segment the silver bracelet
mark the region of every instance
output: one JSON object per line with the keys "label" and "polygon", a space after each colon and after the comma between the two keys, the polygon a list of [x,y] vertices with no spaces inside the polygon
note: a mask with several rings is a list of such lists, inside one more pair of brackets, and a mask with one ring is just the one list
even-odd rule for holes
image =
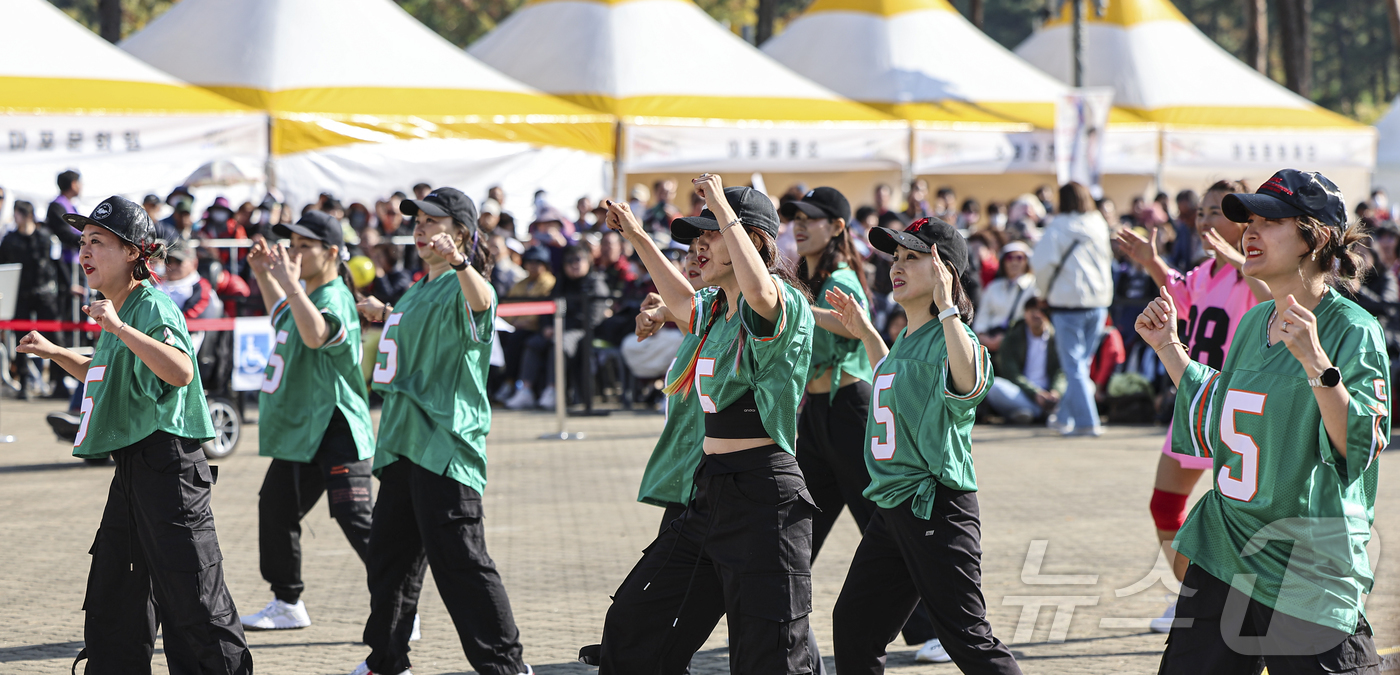
{"label": "silver bracelet", "polygon": [[741,225],[742,224],[740,219],[736,217],[736,218],[728,222],[725,226],[720,229],[720,233],[723,234],[729,229],[737,225]]}

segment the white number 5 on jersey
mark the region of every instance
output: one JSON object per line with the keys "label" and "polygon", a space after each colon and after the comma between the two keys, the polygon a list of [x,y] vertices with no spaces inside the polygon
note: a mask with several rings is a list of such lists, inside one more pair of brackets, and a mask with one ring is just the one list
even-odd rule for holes
{"label": "white number 5 on jersey", "polygon": [[[268,365],[272,367],[272,373],[265,375],[265,379],[260,390],[265,393],[275,393],[278,389],[285,370],[285,358],[280,354],[276,353],[276,345],[273,353],[268,360]],[[286,344],[289,334],[287,330],[279,330],[276,334],[275,342],[277,346]]]}
{"label": "white number 5 on jersey", "polygon": [[1258,486],[1259,448],[1252,436],[1236,431],[1236,415],[1241,414],[1263,415],[1266,398],[1266,394],[1231,389],[1227,393],[1224,401],[1220,432],[1221,438],[1230,451],[1241,457],[1239,479],[1233,476],[1229,466],[1222,466],[1217,477],[1217,483],[1221,493],[1225,496],[1236,500],[1249,502],[1256,495]]}
{"label": "white number 5 on jersey", "polygon": [[871,437],[870,446],[872,456],[877,460],[882,461],[891,459],[896,452],[896,436],[895,419],[891,409],[886,405],[882,405],[881,400],[882,393],[887,392],[892,386],[895,374],[886,374],[875,377],[873,391],[872,410],[875,423],[884,427],[884,439],[883,443],[878,436]]}
{"label": "white number 5 on jersey", "polygon": [[391,314],[386,318],[378,345],[378,351],[385,355],[384,363],[375,363],[372,375],[373,382],[384,384],[391,383],[397,373],[398,365],[398,346],[395,340],[388,337],[389,330],[400,323],[402,316],[402,312]]}

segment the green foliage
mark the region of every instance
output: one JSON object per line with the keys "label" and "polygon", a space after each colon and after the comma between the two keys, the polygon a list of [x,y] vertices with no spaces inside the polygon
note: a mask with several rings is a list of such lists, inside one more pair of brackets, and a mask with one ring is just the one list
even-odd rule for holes
{"label": "green foliage", "polygon": [[[164,12],[179,0],[121,0],[123,13],[122,34],[123,39],[137,32],[150,21]],[[50,0],[51,3],[79,22],[95,32],[99,32],[98,0]]]}
{"label": "green foliage", "polygon": [[401,7],[420,21],[446,39],[459,47],[465,48],[490,31],[523,4],[523,0],[395,0]]}

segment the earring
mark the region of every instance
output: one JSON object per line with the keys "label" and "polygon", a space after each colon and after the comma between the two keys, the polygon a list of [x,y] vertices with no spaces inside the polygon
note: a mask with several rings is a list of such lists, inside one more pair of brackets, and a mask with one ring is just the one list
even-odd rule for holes
{"label": "earring", "polygon": [[1317,253],[1315,249],[1312,253],[1311,258],[1314,263],[1317,259]]}

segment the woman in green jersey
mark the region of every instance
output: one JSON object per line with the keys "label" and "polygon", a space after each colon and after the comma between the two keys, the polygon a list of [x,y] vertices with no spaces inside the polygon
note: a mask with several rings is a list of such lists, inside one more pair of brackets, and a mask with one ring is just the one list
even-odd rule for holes
{"label": "woman in green jersey", "polygon": [[878,506],[864,531],[833,613],[836,671],[842,675],[883,674],[886,649],[922,599],[942,648],[963,673],[1020,673],[1009,649],[992,634],[980,585],[980,519],[970,441],[976,406],[984,399],[993,379],[990,357],[969,326],[974,312],[960,281],[968,266],[966,242],[956,229],[939,219],[921,219],[902,231],[876,227],[869,235],[870,245],[892,256],[892,299],[904,309],[909,323],[888,349],[855,299],[836,288],[827,295],[847,330],[859,336],[875,373],[867,427],[865,464],[871,481],[863,494]]}
{"label": "woman in green jersey", "polygon": [[1390,440],[1389,361],[1382,329],[1373,317],[1334,288],[1352,288],[1369,266],[1362,227],[1346,223],[1345,201],[1336,186],[1321,174],[1285,169],[1250,194],[1232,193],[1221,201],[1225,217],[1244,224],[1242,273],[1266,283],[1274,299],[1259,303],[1242,317],[1220,370],[1190,360],[1177,334],[1177,309],[1166,287],[1136,321],[1137,332],[1157,351],[1178,389],[1172,435],[1173,452],[1214,459],[1213,489],[1200,499],[1173,541],[1174,548],[1190,560],[1159,673],[1255,673],[1262,664],[1275,673],[1379,673],[1379,660],[1361,602],[1375,580],[1366,549],[1373,521],[1378,477],[1377,456]]}
{"label": "woman in green jersey", "polygon": [[[807,639],[811,597],[810,572],[811,500],[793,454],[797,410],[810,357],[813,325],[808,299],[786,267],[776,245],[779,218],[767,196],[750,188],[723,188],[719,176],[703,175],[694,181],[708,208],[700,216],[676,219],[671,225],[673,236],[694,240],[704,289],[696,292],[689,281],[672,267],[625,203],[609,203],[608,226],[621,232],[636,248],[672,314],[690,317],[686,324],[701,341],[667,393],[688,391],[704,413],[703,457],[694,474],[695,495],[677,520],[659,536],[617,591],[604,625],[599,675],[680,674],[724,613],[729,619],[731,673],[810,674],[814,666]],[[724,602],[688,601],[691,594]]]}
{"label": "woman in green jersey", "polygon": [[301,596],[304,586],[301,576],[300,521],[326,492],[330,511],[362,562],[366,556],[371,522],[373,431],[361,369],[360,325],[348,270],[341,259],[345,247],[339,221],[320,211],[309,211],[294,225],[274,225],[273,234],[290,239],[290,250],[259,239],[248,256],[275,331],[274,351],[267,366],[259,400],[259,455],[273,458],[258,496],[260,570],[275,596],[262,611],[240,618],[246,628],[256,630],[297,629],[312,625]]}
{"label": "woman in green jersey", "polygon": [[441,187],[419,200],[404,200],[399,209],[414,217],[415,247],[429,271],[391,307],[369,297],[359,305],[362,315],[384,324],[372,377],[374,389],[384,398],[373,470],[381,480],[373,515],[367,562],[371,609],[363,635],[372,652],[352,675],[396,675],[409,672],[408,646],[426,567],[431,566],[439,593],[452,618],[468,661],[480,675],[514,675],[534,672],[522,661],[522,649],[507,594],[485,546],[481,494],[486,482],[485,440],[492,416],[485,388],[498,303],[489,279],[493,263],[487,239],[479,234],[476,207],[460,190]]}
{"label": "woman in green jersey", "polygon": [[149,673],[158,626],[162,629],[165,658],[172,673],[252,673],[252,661],[233,601],[224,582],[219,548],[210,505],[211,488],[216,477],[199,445],[214,435],[184,317],[170,298],[150,284],[152,261],[164,257],[152,223],[142,207],[115,195],[97,206],[90,218],[68,213],[63,220],[82,231],[79,261],[91,287],[104,298],[82,308],[102,329],[90,358],[56,346],[35,331],[24,336],[17,350],[50,359],[86,385],[73,455],[85,458],[112,457],[117,467],[95,541],[85,601],[85,647],[77,659],[88,658],[87,674]]}

